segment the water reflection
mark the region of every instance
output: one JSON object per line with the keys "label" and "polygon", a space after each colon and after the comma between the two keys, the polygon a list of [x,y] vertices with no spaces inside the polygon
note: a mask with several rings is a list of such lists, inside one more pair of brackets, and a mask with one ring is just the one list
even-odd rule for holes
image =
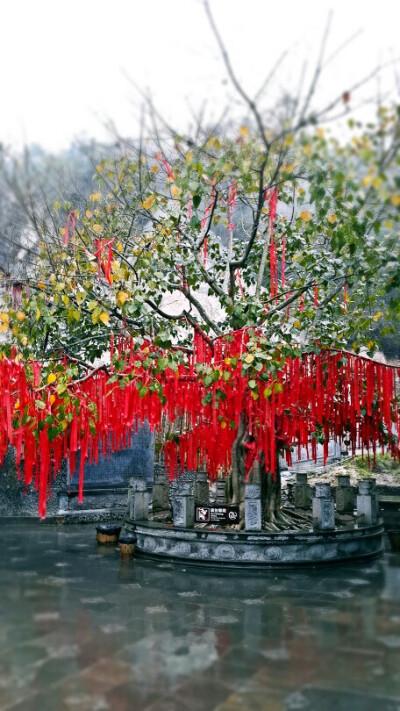
{"label": "water reflection", "polygon": [[378,709],[400,710],[400,556],[388,554],[375,562],[320,569],[268,571],[264,574],[222,573],[141,560],[121,562],[115,550],[96,548],[92,527],[57,530],[35,526],[30,529],[7,528],[2,536],[3,554],[0,564],[0,642],[0,707],[17,709],[126,708],[161,710],[181,708],[227,711],[250,709]]}

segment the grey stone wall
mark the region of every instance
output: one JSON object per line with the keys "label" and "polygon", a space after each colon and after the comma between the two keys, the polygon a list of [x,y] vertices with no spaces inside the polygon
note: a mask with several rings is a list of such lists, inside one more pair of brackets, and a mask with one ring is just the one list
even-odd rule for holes
{"label": "grey stone wall", "polygon": [[[7,517],[17,516],[34,517],[38,517],[38,495],[34,485],[26,486],[23,481],[23,479],[18,477],[16,470],[14,449],[10,448],[0,469],[0,517]],[[51,487],[51,494],[48,500],[47,509],[48,515],[54,515],[58,509],[59,496],[67,491],[67,472],[65,464],[62,470],[56,478]]]}
{"label": "grey stone wall", "polygon": [[[100,511],[108,517],[113,514],[119,519],[126,514],[127,504],[127,494],[129,478],[133,476],[142,476],[149,485],[152,481],[154,465],[154,443],[153,436],[147,424],[133,434],[130,447],[106,457],[102,457],[98,465],[90,464],[85,465],[85,479],[84,502],[78,503],[78,474],[70,478],[66,463],[52,484],[47,507],[47,517],[67,513],[75,514]],[[0,517],[38,517],[38,496],[34,486],[27,487],[18,476],[16,471],[14,450],[10,448],[0,471]]]}

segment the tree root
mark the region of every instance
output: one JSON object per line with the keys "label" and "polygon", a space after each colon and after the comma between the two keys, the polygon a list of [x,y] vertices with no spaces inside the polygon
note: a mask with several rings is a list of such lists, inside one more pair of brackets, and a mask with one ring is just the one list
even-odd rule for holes
{"label": "tree root", "polygon": [[286,510],[281,510],[276,514],[274,514],[273,520],[265,521],[263,528],[272,532],[293,530],[296,531],[300,531],[309,528],[312,522],[311,515],[307,516],[291,510],[285,509]]}

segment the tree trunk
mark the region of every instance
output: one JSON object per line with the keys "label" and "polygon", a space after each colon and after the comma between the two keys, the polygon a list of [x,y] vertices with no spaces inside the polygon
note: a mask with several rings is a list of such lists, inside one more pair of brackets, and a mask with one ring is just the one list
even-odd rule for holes
{"label": "tree trunk", "polygon": [[243,502],[244,498],[245,463],[245,450],[244,443],[248,435],[247,426],[247,419],[245,414],[241,412],[237,435],[232,448],[232,464],[231,487],[231,504],[239,504]]}
{"label": "tree trunk", "polygon": [[[275,473],[265,471],[265,458],[261,451],[249,471],[248,478],[249,483],[259,483],[261,486],[261,493],[263,505],[263,513],[265,522],[269,522],[273,523],[280,516],[281,500],[281,478],[279,466],[279,460],[277,455],[277,469]],[[240,505],[242,512],[244,508],[244,498],[246,445],[251,441],[251,437],[248,431],[248,425],[246,416],[243,412],[240,417],[237,435],[232,448],[232,473],[230,479],[230,486],[229,497],[232,504]]]}

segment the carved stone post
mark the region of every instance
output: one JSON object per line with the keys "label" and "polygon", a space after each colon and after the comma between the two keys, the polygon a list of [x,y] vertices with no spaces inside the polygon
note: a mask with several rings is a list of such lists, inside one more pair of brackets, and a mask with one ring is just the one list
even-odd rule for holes
{"label": "carved stone post", "polygon": [[226,481],[224,480],[217,480],[216,485],[216,498],[215,503],[218,505],[226,505]]}
{"label": "carved stone post", "polygon": [[262,507],[261,488],[260,484],[245,484],[245,498],[244,502],[245,506],[245,531],[257,531],[262,530]]}
{"label": "carved stone post", "polygon": [[128,512],[129,518],[135,521],[142,521],[148,519],[148,497],[146,481],[142,478],[131,478],[129,482],[128,497]]}
{"label": "carved stone post", "polygon": [[305,509],[311,508],[312,495],[312,491],[310,486],[307,482],[307,472],[296,472],[296,481],[294,487],[294,503],[296,508]]}
{"label": "carved stone post", "polygon": [[353,514],[355,499],[353,488],[350,483],[350,475],[346,474],[339,474],[337,478],[336,501],[336,509],[338,513],[344,514],[346,513]]}
{"label": "carved stone post", "polygon": [[194,525],[194,498],[193,487],[188,483],[182,483],[179,488],[176,488],[171,495],[171,499],[173,516],[173,524],[177,527],[192,528]]}
{"label": "carved stone post", "polygon": [[196,473],[195,488],[195,505],[206,506],[209,504],[209,493],[208,476],[206,471],[199,471]]}
{"label": "carved stone post", "polygon": [[371,478],[360,481],[359,480],[357,500],[357,515],[360,523],[370,525],[377,522],[379,515],[378,505],[375,487],[375,479],[369,479]]}
{"label": "carved stone post", "polygon": [[163,511],[167,511],[169,508],[168,483],[164,467],[157,465],[154,468],[154,481],[152,493],[152,512]]}
{"label": "carved stone post", "polygon": [[321,530],[333,530],[335,527],[335,518],[334,503],[332,498],[331,487],[329,483],[317,483],[315,486],[315,492],[312,501],[312,510],[313,524],[314,528]]}

